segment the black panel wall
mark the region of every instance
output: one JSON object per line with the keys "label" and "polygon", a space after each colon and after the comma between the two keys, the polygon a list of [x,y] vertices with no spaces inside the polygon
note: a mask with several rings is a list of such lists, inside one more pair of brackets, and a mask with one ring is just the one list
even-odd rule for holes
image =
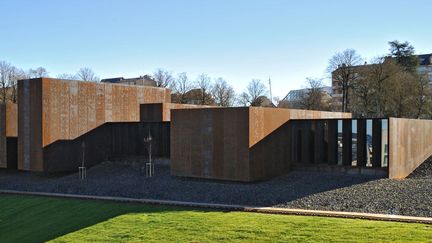
{"label": "black panel wall", "polygon": [[372,157],[372,166],[375,167],[380,167],[381,165],[381,156],[382,150],[381,152],[382,134],[382,130],[381,119],[374,119],[372,122],[372,152],[373,150]]}
{"label": "black panel wall", "polygon": [[367,144],[366,123],[366,119],[358,119],[357,122],[357,165],[360,166],[364,166],[366,165],[367,157]]}
{"label": "black panel wall", "polygon": [[[90,167],[104,161],[115,158],[139,156],[144,156],[148,154],[144,143],[144,139],[150,132],[152,137],[152,157],[160,157],[169,158],[170,154],[170,126],[169,122],[126,122],[122,123],[107,123],[73,140],[61,140],[49,145],[43,149],[44,155],[44,171],[49,172],[54,172],[77,171],[82,161],[84,150],[85,166]],[[83,143],[85,144],[85,150],[82,149]]]}
{"label": "black panel wall", "polygon": [[[291,162],[295,164],[321,164],[338,165],[338,136],[342,136],[342,166],[352,166],[355,159],[357,162],[357,166],[366,166],[367,156],[367,119],[355,119],[355,124],[352,119],[339,119],[320,120],[316,120],[292,120],[288,123],[290,127],[290,136],[286,138],[291,140],[290,151]],[[382,125],[382,119],[372,119],[372,167],[381,167]],[[342,134],[338,134],[338,121],[342,121]],[[353,150],[353,143],[356,143],[355,150]]]}

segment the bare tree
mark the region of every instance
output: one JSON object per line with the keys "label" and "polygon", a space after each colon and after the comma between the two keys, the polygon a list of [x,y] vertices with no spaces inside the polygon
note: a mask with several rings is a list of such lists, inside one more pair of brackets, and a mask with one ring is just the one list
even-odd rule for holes
{"label": "bare tree", "polygon": [[426,74],[420,74],[415,78],[414,89],[414,95],[413,99],[414,111],[413,117],[418,119],[427,113],[428,110],[430,110],[431,100],[431,87],[429,83],[428,75]]}
{"label": "bare tree", "polygon": [[9,82],[10,94],[10,98],[11,102],[16,103],[17,103],[18,97],[18,85],[17,87],[18,80],[27,79],[28,77],[24,70],[14,67],[12,67],[11,72],[11,74]]}
{"label": "bare tree", "polygon": [[73,74],[62,73],[64,74],[60,74],[56,76],[59,79],[74,80],[80,79],[75,75]]}
{"label": "bare tree", "polygon": [[221,78],[216,79],[216,80],[212,90],[212,93],[215,100],[215,102],[218,106],[222,106],[226,107],[233,106],[235,98],[235,92],[231,85],[230,85],[222,78]]}
{"label": "bare tree", "polygon": [[349,99],[349,92],[352,87],[353,83],[357,80],[358,76],[357,71],[354,67],[359,66],[362,60],[361,58],[354,49],[348,49],[341,52],[336,53],[329,61],[329,65],[327,70],[332,76],[332,82],[335,82],[337,86],[341,87],[342,95],[342,111],[348,111]]}
{"label": "bare tree", "polygon": [[4,104],[7,100],[8,98],[9,82],[10,76],[10,72],[12,67],[10,63],[3,61],[1,61],[0,64],[0,102]]}
{"label": "bare tree", "polygon": [[240,106],[248,106],[250,105],[249,100],[249,95],[245,92],[243,92],[239,94],[236,99],[236,104]]}
{"label": "bare tree", "polygon": [[383,57],[373,59],[370,65],[365,65],[357,68],[357,72],[359,76],[355,83],[352,84],[352,99],[354,102],[350,105],[350,109],[354,114],[355,116],[364,117],[384,117],[388,112],[388,106],[389,98],[392,94],[389,93],[391,89],[390,86],[394,83],[398,73],[403,71],[399,65],[398,65],[391,59]]}
{"label": "bare tree", "polygon": [[329,101],[330,101],[330,97],[327,98],[325,92],[323,88],[323,84],[322,79],[319,79],[307,78],[306,81],[307,88],[303,90],[303,91],[300,95],[298,102],[299,108],[303,109],[312,110],[329,110],[330,106]]}
{"label": "bare tree", "polygon": [[187,77],[187,73],[183,72],[183,73],[178,74],[178,76],[174,83],[171,87],[172,87],[174,92],[173,97],[173,102],[176,103],[186,104],[188,101],[187,93],[193,88],[193,84],[189,78]]}
{"label": "bare tree", "polygon": [[167,88],[172,86],[175,80],[172,74],[173,73],[163,69],[161,69],[160,68],[156,70],[153,75],[153,79],[156,81],[157,87],[160,87]]}
{"label": "bare tree", "polygon": [[9,101],[16,103],[17,101],[17,82],[19,79],[23,79],[28,78],[28,77],[24,71],[13,66],[9,63],[1,60],[0,65],[0,101],[1,103],[5,103]]}
{"label": "bare tree", "polygon": [[214,100],[210,92],[211,92],[212,88],[211,78],[206,74],[201,74],[197,77],[196,82],[196,87],[199,89],[200,93],[198,98],[197,96],[197,99],[201,105],[210,105],[214,103]]}
{"label": "bare tree", "polygon": [[28,72],[27,76],[30,78],[39,78],[48,77],[48,73],[46,69],[42,67],[39,67],[35,69],[30,69]]}
{"label": "bare tree", "polygon": [[266,96],[267,92],[267,89],[265,85],[258,79],[253,79],[248,85],[245,92],[241,93],[238,99],[238,102],[243,105],[248,106],[246,105],[253,106],[260,106],[262,101],[261,97]]}
{"label": "bare tree", "polygon": [[94,82],[99,82],[100,80],[100,79],[94,72],[91,68],[85,67],[79,69],[75,76],[78,80]]}

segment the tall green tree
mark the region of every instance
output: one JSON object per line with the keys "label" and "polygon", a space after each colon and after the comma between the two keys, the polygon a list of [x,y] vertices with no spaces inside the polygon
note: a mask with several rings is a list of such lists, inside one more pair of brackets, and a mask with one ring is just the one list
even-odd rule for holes
{"label": "tall green tree", "polygon": [[400,42],[396,40],[389,42],[390,47],[389,52],[390,50],[390,55],[395,59],[398,64],[405,68],[405,70],[409,71],[413,73],[415,72],[418,65],[419,64],[417,56],[414,55],[415,50],[414,48],[410,43],[406,41],[404,42]]}

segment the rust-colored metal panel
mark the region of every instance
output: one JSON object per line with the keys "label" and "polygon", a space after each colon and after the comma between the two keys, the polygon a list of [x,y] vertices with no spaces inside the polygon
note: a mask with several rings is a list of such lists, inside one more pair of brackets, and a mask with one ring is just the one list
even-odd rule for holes
{"label": "rust-colored metal panel", "polygon": [[139,121],[139,105],[143,102],[167,102],[166,98],[170,91],[166,89],[151,87],[108,84],[46,78],[19,81],[18,88],[20,94],[18,111],[20,118],[19,127],[23,136],[18,140],[18,168],[24,170],[43,170],[43,164],[42,149],[47,146],[59,140],[71,140],[75,139],[107,122],[134,122]]}
{"label": "rust-colored metal panel", "polygon": [[149,89],[148,95],[154,95],[151,97],[144,97],[146,101],[160,102],[164,102],[166,90],[150,87],[131,86],[88,82],[50,79],[43,78],[42,98],[44,118],[43,125],[43,147],[60,139],[73,139],[107,122],[139,121],[139,111],[140,97],[136,94],[141,93]]}
{"label": "rust-colored metal panel", "polygon": [[6,137],[17,137],[18,135],[18,123],[17,108],[17,104],[9,103],[8,102],[5,106],[6,112],[5,114],[6,118]]}
{"label": "rust-colored metal panel", "polygon": [[248,138],[248,108],[229,108],[209,109],[201,108],[199,109],[175,109],[171,111],[171,174],[178,176],[183,176],[226,180],[245,181],[249,181]]}
{"label": "rust-colored metal panel", "polygon": [[432,120],[426,120],[394,118],[389,118],[389,177],[398,179],[405,178],[430,156],[432,155],[432,144],[431,140],[432,136]]}
{"label": "rust-colored metal panel", "polygon": [[[171,111],[171,171],[173,175],[237,181],[254,181],[266,179],[289,172],[291,157],[289,147],[293,145],[290,140],[291,130],[287,124],[290,119],[331,118],[351,117],[350,113],[339,113],[252,107],[239,107],[241,108],[197,109],[175,109]],[[315,134],[305,134],[306,140],[313,144]],[[317,134],[320,140],[324,141],[323,134]],[[310,151],[303,151],[306,155],[310,156]]]}
{"label": "rust-colored metal panel", "polygon": [[8,103],[6,104],[0,104],[0,168],[16,169],[16,152],[17,154],[16,142],[18,134],[17,133],[17,105],[12,103]]}

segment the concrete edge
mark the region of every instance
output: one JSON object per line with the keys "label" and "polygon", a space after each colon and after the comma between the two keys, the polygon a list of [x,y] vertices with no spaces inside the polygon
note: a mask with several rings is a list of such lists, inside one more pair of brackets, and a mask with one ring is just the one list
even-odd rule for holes
{"label": "concrete edge", "polygon": [[295,215],[304,216],[317,216],[324,217],[347,218],[354,219],[377,220],[410,223],[432,224],[432,217],[421,217],[397,215],[377,214],[368,213],[348,212],[334,211],[312,210],[284,208],[263,207],[259,207],[239,205],[217,204],[167,200],[141,199],[121,197],[97,196],[70,194],[55,193],[35,192],[18,191],[12,190],[0,190],[0,194],[35,196],[51,197],[75,199],[106,201],[114,202],[135,203],[174,206],[189,207],[213,209],[226,210],[232,211],[261,213],[272,214]]}

